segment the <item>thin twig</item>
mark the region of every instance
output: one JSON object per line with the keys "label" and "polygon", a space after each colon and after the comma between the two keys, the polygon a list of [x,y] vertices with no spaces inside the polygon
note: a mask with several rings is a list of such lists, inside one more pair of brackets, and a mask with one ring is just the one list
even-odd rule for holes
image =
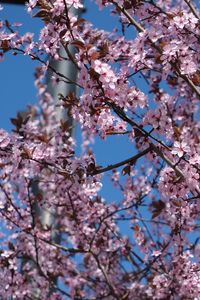
{"label": "thin twig", "polygon": [[0,187],[6,197],[8,201],[15,210],[20,218],[21,219],[23,219],[22,214],[21,216],[20,210],[13,202],[11,198],[8,194],[8,193],[4,188],[2,184],[0,182]]}
{"label": "thin twig", "polygon": [[164,160],[167,164],[168,165],[175,171],[178,177],[183,178],[184,178],[184,175],[178,166],[177,166],[161,151],[163,150],[161,150],[153,144],[151,144],[152,149],[158,156]]}
{"label": "thin twig", "polygon": [[160,140],[151,135],[151,132],[147,132],[144,128],[140,126],[134,121],[128,117],[125,113],[123,109],[115,105],[112,101],[112,99],[106,99],[109,100],[104,102],[109,105],[114,111],[121,119],[129,124],[134,128],[135,126],[137,129],[139,133],[140,131],[141,136],[146,137],[150,137],[155,141],[159,143],[161,145],[168,150],[170,150],[171,149]]}
{"label": "thin twig", "polygon": [[22,49],[16,48],[12,48],[14,49],[9,49],[12,50],[17,51],[27,55],[31,57],[34,60],[36,60],[42,63],[43,64],[54,73],[58,76],[65,79],[66,80],[68,84],[73,84],[79,87],[80,88],[84,88],[81,85],[76,82],[73,81],[61,73],[57,71],[55,71],[57,70],[50,65],[46,65],[48,64],[38,56],[34,54],[26,54],[26,52]]}
{"label": "thin twig", "polygon": [[38,237],[38,239],[54,247],[64,251],[72,254],[81,253],[87,253],[89,252],[83,249],[73,248],[69,248],[56,243],[49,240],[44,239],[40,237]]}
{"label": "thin twig", "polygon": [[91,254],[95,260],[99,269],[100,269],[104,277],[107,284],[111,291],[113,296],[114,296],[115,299],[120,300],[121,298],[116,294],[116,290],[112,283],[111,282],[105,269],[101,264],[99,260],[97,255],[91,251],[90,252]]}
{"label": "thin twig", "polygon": [[151,146],[149,147],[141,152],[140,152],[137,154],[127,159],[115,164],[109,165],[107,167],[94,170],[93,172],[88,175],[94,175],[106,172],[117,168],[126,164],[131,164],[135,163],[138,159],[146,154],[151,151]]}
{"label": "thin twig", "polygon": [[114,1],[111,2],[115,5],[116,5],[117,8],[125,15],[132,25],[134,25],[135,28],[140,32],[145,32],[145,29],[135,20],[134,20],[125,8],[121,6],[117,3]]}
{"label": "thin twig", "polygon": [[197,11],[194,6],[192,2],[193,1],[188,0],[184,0],[184,1],[189,7],[191,11],[194,15],[196,18],[200,20],[199,13],[198,15]]}

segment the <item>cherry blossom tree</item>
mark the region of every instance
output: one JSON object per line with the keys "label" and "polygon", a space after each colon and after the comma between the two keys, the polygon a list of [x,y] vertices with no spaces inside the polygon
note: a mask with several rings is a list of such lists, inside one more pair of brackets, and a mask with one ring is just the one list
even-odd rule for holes
{"label": "cherry blossom tree", "polygon": [[[71,14],[70,8],[81,9],[83,4],[78,0],[29,0],[26,11],[33,17],[42,19],[44,25],[37,41],[31,33],[20,35],[18,27],[2,19],[0,35],[1,58],[6,59],[7,52],[11,52],[17,59],[19,54],[23,54],[39,62],[35,74],[35,84],[38,89],[38,106],[28,107],[26,117],[19,114],[12,121],[14,128],[12,134],[0,129],[0,221],[5,230],[1,233],[0,268],[0,299],[72,299],[76,300],[175,299],[200,299],[200,248],[199,244],[200,212],[200,124],[199,120],[200,80],[200,14],[197,1],[183,0],[124,0],[96,1],[100,11],[106,7],[111,11],[110,21],[117,16],[122,30],[104,31],[94,27],[86,20]],[[48,68],[53,73],[52,81],[55,86],[61,82],[79,87],[80,94],[60,95],[59,109],[66,110],[80,126],[82,134],[82,155],[75,155],[76,143],[70,132],[68,121],[57,119],[54,101],[46,88],[45,78]],[[92,148],[97,137],[106,140],[115,135],[119,136],[126,135],[136,155],[106,166],[99,166]],[[78,77],[76,82],[56,71],[46,58],[62,61],[67,60],[58,53],[61,46],[65,48],[68,57],[77,68]],[[121,196],[119,202],[112,198],[103,199],[101,195],[102,179],[105,173],[110,175],[110,182]],[[38,208],[50,211],[56,217],[50,226],[43,224],[40,216],[37,212]],[[61,237],[58,243],[51,236],[57,229]],[[137,85],[138,77],[145,83],[145,89]],[[77,53],[71,55],[69,48],[72,44]],[[124,234],[123,225],[129,230],[131,234]],[[131,38],[127,36],[127,30],[132,32]]]}

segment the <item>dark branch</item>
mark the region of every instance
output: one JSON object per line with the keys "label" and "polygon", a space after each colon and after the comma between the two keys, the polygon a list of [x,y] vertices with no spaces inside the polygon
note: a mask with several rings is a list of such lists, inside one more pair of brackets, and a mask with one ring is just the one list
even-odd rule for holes
{"label": "dark branch", "polygon": [[104,168],[98,169],[97,169],[88,175],[94,175],[106,172],[107,171],[109,171],[124,165],[127,164],[132,164],[136,162],[137,160],[138,159],[146,154],[151,151],[151,146],[141,152],[132,157],[115,164],[110,165]]}

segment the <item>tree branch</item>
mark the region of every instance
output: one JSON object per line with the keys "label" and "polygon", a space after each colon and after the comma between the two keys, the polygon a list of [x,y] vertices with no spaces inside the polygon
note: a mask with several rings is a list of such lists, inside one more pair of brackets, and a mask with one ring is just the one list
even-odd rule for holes
{"label": "tree branch", "polygon": [[90,252],[91,254],[95,260],[99,269],[100,269],[104,277],[107,284],[111,291],[113,296],[114,296],[115,299],[120,300],[121,298],[116,294],[116,290],[114,286],[113,288],[113,286],[104,267],[101,264],[99,260],[97,255],[91,251]]}
{"label": "tree branch", "polygon": [[199,13],[198,15],[197,11],[194,6],[192,2],[193,1],[188,0],[184,0],[184,1],[189,7],[191,11],[194,15],[196,18],[200,20]]}
{"label": "tree branch", "polygon": [[136,162],[137,160],[138,159],[146,154],[152,150],[151,146],[149,147],[141,152],[140,152],[134,156],[131,157],[127,159],[115,164],[109,165],[107,167],[94,170],[93,172],[88,175],[94,175],[103,173],[114,169],[124,165],[127,164],[132,164]]}
{"label": "tree branch", "polygon": [[174,164],[158,147],[151,143],[152,150],[161,158],[176,172],[177,176],[183,178],[184,176],[184,175],[180,169],[179,170],[178,166],[174,165]]}

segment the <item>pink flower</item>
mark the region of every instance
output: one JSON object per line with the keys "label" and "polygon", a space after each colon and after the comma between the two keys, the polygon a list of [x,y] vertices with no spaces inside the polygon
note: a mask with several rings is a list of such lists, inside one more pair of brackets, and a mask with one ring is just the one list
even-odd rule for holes
{"label": "pink flower", "polygon": [[66,0],[66,3],[70,6],[74,6],[74,8],[79,9],[77,8],[82,8],[83,6],[80,2],[79,0]]}
{"label": "pink flower", "polygon": [[0,148],[4,148],[7,147],[10,142],[10,138],[7,132],[2,129],[0,129]]}
{"label": "pink flower", "polygon": [[94,69],[100,76],[99,78],[100,80],[105,86],[110,88],[111,89],[115,89],[115,84],[117,80],[117,79],[113,71],[110,66],[106,63],[104,63],[99,60],[95,60],[94,63]]}
{"label": "pink flower", "polygon": [[152,256],[153,256],[157,257],[161,255],[163,253],[159,250],[155,250],[152,252]]}
{"label": "pink flower", "polygon": [[173,149],[171,152],[171,153],[180,156],[178,157],[182,157],[183,156],[185,152],[189,152],[190,148],[188,146],[186,142],[181,142],[175,141]]}
{"label": "pink flower", "polygon": [[190,57],[191,56],[187,56],[182,60],[181,67],[181,73],[184,74],[192,74],[196,72],[198,67],[198,66],[193,60],[192,56]]}
{"label": "pink flower", "polygon": [[36,0],[29,0],[29,3],[25,4],[27,5],[27,9],[28,13],[31,13],[33,9],[36,5],[38,1]]}

